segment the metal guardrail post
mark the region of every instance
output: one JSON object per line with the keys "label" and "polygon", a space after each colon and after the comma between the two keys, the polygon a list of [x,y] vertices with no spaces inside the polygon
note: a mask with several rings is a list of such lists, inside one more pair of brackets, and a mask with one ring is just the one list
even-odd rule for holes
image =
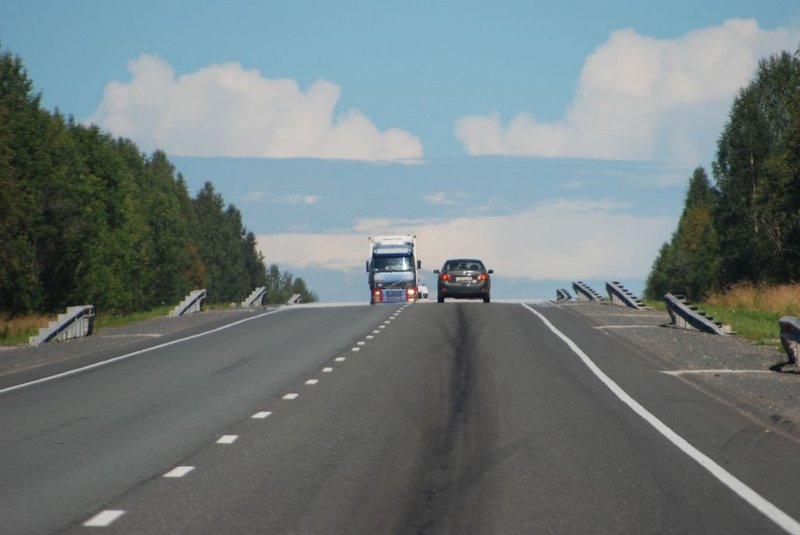
{"label": "metal guardrail post", "polygon": [[693,329],[712,334],[722,335],[733,334],[725,329],[719,324],[692,305],[687,303],[684,299],[668,293],[664,296],[667,308],[673,324],[680,328],[689,329]]}
{"label": "metal guardrail post", "polygon": [[610,282],[606,282],[606,290],[612,302],[612,303],[625,306],[639,310],[643,309],[645,310],[649,308],[640,301],[640,300],[617,281],[612,281]]}
{"label": "metal guardrail post", "polygon": [[557,289],[556,296],[557,294],[557,300],[560,301],[567,300],[571,300],[572,298],[567,289]]}
{"label": "metal guardrail post", "polygon": [[207,292],[204,288],[200,290],[196,290],[192,292],[180,303],[173,309],[169,315],[173,317],[200,312],[202,307],[202,301],[207,297]]}
{"label": "metal guardrail post", "polygon": [[93,333],[93,321],[95,310],[93,305],[69,306],[64,314],[60,314],[56,320],[52,322],[47,327],[39,329],[39,335],[29,338],[29,344],[34,346],[56,340],[62,341],[74,338],[88,336]]}
{"label": "metal guardrail post", "polygon": [[781,331],[780,336],[781,342],[788,355],[790,364],[794,365],[798,365],[798,357],[800,354],[800,318],[789,316],[785,316],[778,319]]}
{"label": "metal guardrail post", "polygon": [[582,300],[597,301],[601,301],[602,297],[597,292],[582,281],[577,281],[572,283],[573,289],[575,292],[577,299]]}
{"label": "metal guardrail post", "polygon": [[257,287],[251,293],[241,304],[242,307],[248,307],[259,306],[263,304],[264,297],[266,296],[267,291],[267,287]]}

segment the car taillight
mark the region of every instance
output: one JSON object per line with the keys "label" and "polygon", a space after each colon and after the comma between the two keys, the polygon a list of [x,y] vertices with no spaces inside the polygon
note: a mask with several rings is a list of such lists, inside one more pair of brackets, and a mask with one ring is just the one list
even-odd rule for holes
{"label": "car taillight", "polygon": [[373,301],[376,302],[381,302],[382,300],[382,293],[380,289],[375,289],[372,294],[373,296]]}
{"label": "car taillight", "polygon": [[440,280],[445,281],[452,281],[452,276],[449,274],[441,274],[439,277]]}
{"label": "car taillight", "polygon": [[408,288],[406,291],[406,300],[414,300],[417,292],[415,288]]}
{"label": "car taillight", "polygon": [[489,275],[487,274],[479,274],[477,278],[479,281],[489,280]]}

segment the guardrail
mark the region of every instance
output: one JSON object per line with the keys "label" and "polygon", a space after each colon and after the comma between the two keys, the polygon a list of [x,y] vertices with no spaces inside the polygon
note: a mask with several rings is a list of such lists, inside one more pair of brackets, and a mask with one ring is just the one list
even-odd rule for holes
{"label": "guardrail", "polygon": [[567,300],[571,300],[572,298],[567,289],[557,289],[556,294],[558,302],[559,301]]}
{"label": "guardrail", "polygon": [[800,321],[797,317],[785,316],[778,320],[781,331],[780,338],[782,344],[788,355],[790,364],[794,365],[798,365],[798,357],[800,354]]}
{"label": "guardrail", "polygon": [[612,303],[640,310],[649,310],[649,307],[643,304],[640,299],[633,294],[617,281],[606,282],[606,289]]}
{"label": "guardrail", "polygon": [[169,316],[173,317],[196,313],[201,311],[202,301],[207,297],[207,291],[204,289],[193,291],[170,312]]}
{"label": "guardrail", "polygon": [[601,295],[582,281],[577,281],[572,283],[573,289],[575,292],[577,299],[582,300],[598,301],[602,301]]}
{"label": "guardrail", "polygon": [[93,321],[95,310],[93,305],[76,306],[68,307],[65,313],[58,315],[57,319],[49,323],[48,327],[40,328],[37,336],[30,337],[29,341],[29,345],[35,346],[55,340],[61,341],[79,337],[90,336],[93,331]]}
{"label": "guardrail", "polygon": [[672,320],[673,324],[680,328],[689,329],[695,329],[707,333],[720,335],[735,334],[735,333],[724,328],[721,323],[714,321],[712,317],[708,316],[681,296],[677,296],[667,293],[665,299],[667,310]]}
{"label": "guardrail", "polygon": [[263,301],[266,295],[267,291],[267,287],[257,287],[251,293],[241,304],[242,307],[248,307],[259,306],[263,305]]}

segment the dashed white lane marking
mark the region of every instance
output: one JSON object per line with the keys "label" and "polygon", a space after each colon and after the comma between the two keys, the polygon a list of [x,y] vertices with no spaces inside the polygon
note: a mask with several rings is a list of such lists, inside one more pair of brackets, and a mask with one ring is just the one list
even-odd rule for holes
{"label": "dashed white lane marking", "polygon": [[223,435],[215,442],[218,444],[232,444],[238,439],[238,435]]}
{"label": "dashed white lane marking", "polygon": [[315,385],[320,381],[317,379],[310,379],[305,382],[306,385]]}
{"label": "dashed white lane marking", "polygon": [[374,339],[374,335],[367,335],[366,338],[367,339],[369,340]]}
{"label": "dashed white lane marking", "polygon": [[357,344],[359,346],[363,346],[367,343],[364,341],[358,341]]}
{"label": "dashed white lane marking", "polygon": [[83,525],[86,527],[107,527],[124,514],[126,511],[118,510],[104,510],[87,521]]}
{"label": "dashed white lane marking", "polygon": [[380,331],[376,329],[377,330],[373,330],[372,333],[375,334],[379,334],[380,332]]}
{"label": "dashed white lane marking", "polygon": [[380,327],[379,325],[379,329],[385,329],[385,325],[381,325]]}
{"label": "dashed white lane marking", "polygon": [[295,393],[288,393],[282,397],[285,400],[294,400],[299,397],[299,394]]}
{"label": "dashed white lane marking", "polygon": [[252,419],[264,419],[270,416],[273,413],[270,411],[261,411],[256,413],[251,416]]}
{"label": "dashed white lane marking", "polygon": [[178,466],[163,475],[163,477],[168,478],[181,478],[185,476],[189,473],[194,470],[195,466]]}
{"label": "dashed white lane marking", "polygon": [[336,357],[334,360],[337,362],[344,362],[346,359],[346,357],[340,356],[341,357]]}
{"label": "dashed white lane marking", "polygon": [[708,471],[722,483],[748,503],[787,532],[800,535],[800,523],[749,487],[696,448],[651,413],[634,399],[601,370],[583,351],[579,346],[559,330],[542,314],[526,304],[520,304],[534,314],[558,337],[569,347],[592,372],[602,382],[624,403],[678,448]]}
{"label": "dashed white lane marking", "polygon": [[681,375],[702,374],[768,374],[772,375],[774,372],[767,370],[732,369],[703,369],[701,370],[678,370],[662,371],[662,373],[669,375],[677,376]]}
{"label": "dashed white lane marking", "polygon": [[384,325],[387,325],[391,323],[391,320],[386,320],[385,322],[384,320]]}
{"label": "dashed white lane marking", "polygon": [[360,351],[361,348],[359,347],[354,347],[350,350],[353,352],[357,352]]}
{"label": "dashed white lane marking", "polygon": [[331,373],[333,370],[334,369],[330,367],[326,367],[322,369],[323,374],[324,373]]}

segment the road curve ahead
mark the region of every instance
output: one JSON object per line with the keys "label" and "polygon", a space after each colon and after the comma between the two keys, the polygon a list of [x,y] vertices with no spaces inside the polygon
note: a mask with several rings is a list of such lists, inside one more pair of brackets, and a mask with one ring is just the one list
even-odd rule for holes
{"label": "road curve ahead", "polygon": [[[799,515],[796,443],[766,431],[715,396],[706,395],[663,371],[664,363],[565,308],[539,303],[529,308],[520,304],[458,302],[407,306],[300,307],[268,315],[84,373],[0,395],[0,481],[0,517],[7,532],[142,533],[642,533],[794,533]],[[697,461],[609,387],[609,382],[706,459]]]}

